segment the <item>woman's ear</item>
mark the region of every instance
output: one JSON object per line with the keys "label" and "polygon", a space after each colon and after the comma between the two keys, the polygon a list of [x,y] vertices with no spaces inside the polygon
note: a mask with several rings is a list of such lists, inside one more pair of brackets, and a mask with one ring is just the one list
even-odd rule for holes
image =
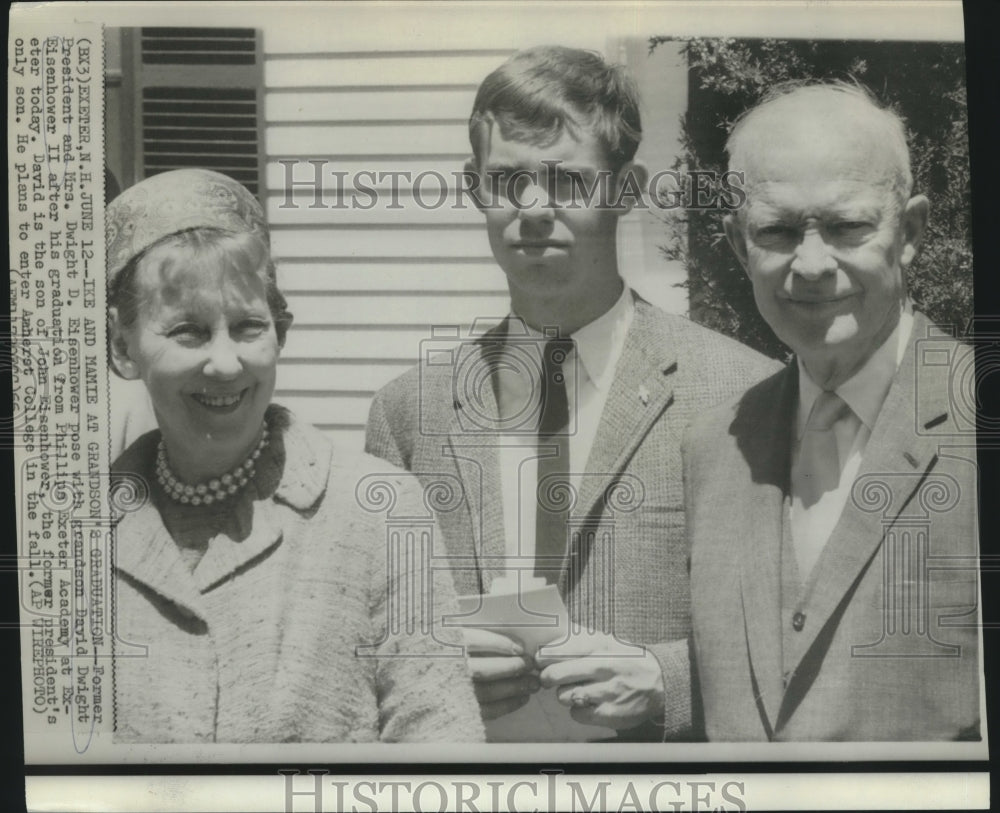
{"label": "woman's ear", "polygon": [[131,357],[127,338],[116,307],[110,307],[108,321],[108,337],[111,360],[117,372],[126,380],[135,380],[141,377],[138,365]]}
{"label": "woman's ear", "polygon": [[278,316],[275,322],[275,327],[279,349],[283,350],[287,337],[287,333],[293,322],[293,315],[286,311]]}

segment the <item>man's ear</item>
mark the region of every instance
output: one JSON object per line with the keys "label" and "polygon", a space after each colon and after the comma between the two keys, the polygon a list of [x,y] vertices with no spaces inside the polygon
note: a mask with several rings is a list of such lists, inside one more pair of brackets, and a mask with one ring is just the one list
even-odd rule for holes
{"label": "man's ear", "polygon": [[127,338],[116,307],[109,308],[108,325],[109,346],[112,364],[121,377],[127,380],[135,380],[140,378],[140,371],[138,365],[130,356]]}
{"label": "man's ear", "polygon": [[471,196],[476,207],[481,211],[484,207],[482,186],[482,178],[474,155],[468,159],[464,165],[464,174],[463,183],[467,178],[471,186],[468,190],[469,195]]}
{"label": "man's ear", "polygon": [[614,200],[613,207],[618,215],[622,216],[630,213],[635,206],[644,200],[643,196],[648,184],[648,170],[642,162],[632,161],[625,164],[615,175],[613,187]]}
{"label": "man's ear", "polygon": [[749,275],[748,260],[748,255],[745,234],[739,220],[738,215],[733,212],[724,216],[723,223],[726,236],[728,242],[740,263],[743,267],[745,272]]}
{"label": "man's ear", "polygon": [[901,219],[902,238],[903,242],[900,258],[900,262],[903,267],[907,267],[913,260],[925,232],[929,215],[929,201],[925,195],[917,195],[910,198],[904,208]]}

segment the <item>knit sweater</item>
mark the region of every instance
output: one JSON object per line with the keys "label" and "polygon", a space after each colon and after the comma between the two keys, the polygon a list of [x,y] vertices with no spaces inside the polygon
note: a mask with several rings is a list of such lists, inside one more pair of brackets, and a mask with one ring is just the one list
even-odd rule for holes
{"label": "knit sweater", "polygon": [[265,742],[482,741],[483,728],[460,646],[438,623],[454,596],[447,571],[427,572],[428,552],[436,529],[415,479],[368,455],[337,453],[320,433],[273,405],[267,413],[272,438],[260,457],[253,481],[233,498],[207,507],[183,505],[170,500],[156,483],[154,470],[159,431],[141,436],[114,464],[116,476],[136,475],[150,485],[148,498],[122,517],[116,528],[115,740],[121,742]]}

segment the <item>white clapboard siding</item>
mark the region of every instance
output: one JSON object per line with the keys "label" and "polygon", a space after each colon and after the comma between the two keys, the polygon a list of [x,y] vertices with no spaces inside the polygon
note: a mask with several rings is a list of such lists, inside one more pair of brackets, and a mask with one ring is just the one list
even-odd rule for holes
{"label": "white clapboard siding", "polygon": [[325,361],[300,363],[292,361],[281,364],[278,374],[276,400],[291,407],[304,419],[316,424],[323,431],[338,433],[338,440],[347,440],[347,446],[361,448],[359,425],[365,420],[371,398],[377,390],[412,366],[407,362],[386,364],[360,360],[354,362]]}
{"label": "white clapboard siding", "polygon": [[[399,54],[417,50],[446,49],[456,53],[483,39],[482,30],[483,18],[481,14],[457,7],[450,3],[426,4],[419,14],[406,18],[407,11],[400,5],[369,3],[344,3],[340,4],[317,4],[312,14],[316,25],[302,26],[296,14],[289,15],[285,24],[279,22],[268,29],[270,52],[284,54],[315,53],[335,53],[360,59],[371,59],[394,53]],[[506,45],[507,51],[498,51],[502,55],[514,47],[525,47],[524,34],[517,38],[505,31],[506,36],[494,44],[494,50]],[[503,17],[528,17],[523,28],[531,30],[535,27],[531,15],[513,15],[508,12]],[[593,40],[582,44],[594,48]],[[575,32],[566,32],[566,38],[573,36]],[[485,49],[477,49],[475,53],[486,53]]]}
{"label": "white clapboard siding", "polygon": [[501,317],[510,308],[503,277],[492,261],[480,213],[461,192],[463,164],[469,154],[467,121],[478,82],[510,52],[333,53],[281,53],[269,58],[265,68],[267,137],[266,204],[279,276],[296,319],[283,354],[277,397],[323,430],[345,438],[355,431],[359,447],[370,395],[419,358],[424,341],[439,347],[434,325],[470,324],[477,316]]}
{"label": "white clapboard siding", "polygon": [[390,261],[382,262],[365,261],[361,262],[299,258],[284,260],[278,264],[278,277],[280,286],[285,293],[310,293],[320,290],[331,292],[354,292],[360,290],[372,292],[395,291],[420,292],[489,292],[506,295],[505,278],[492,259],[443,264],[439,259],[404,263]]}
{"label": "white clapboard siding", "polygon": [[371,392],[343,393],[284,391],[278,388],[275,392],[274,400],[289,408],[300,418],[321,428],[358,429],[362,431],[366,422],[372,396]]}
{"label": "white clapboard siding", "polygon": [[322,227],[292,227],[271,230],[272,253],[276,259],[310,257],[336,258],[341,257],[399,258],[404,261],[412,257],[468,258],[489,255],[489,244],[485,229],[450,226],[443,228],[415,227],[411,228],[385,228],[365,229],[358,224],[346,228]]}
{"label": "white clapboard siding", "polygon": [[476,88],[483,78],[503,61],[503,56],[426,51],[422,52],[410,52],[402,56],[385,53],[366,59],[359,59],[355,54],[291,55],[277,54],[267,60],[264,74],[265,86],[269,89],[288,88],[319,89],[356,87],[360,88],[414,86],[424,87],[433,86]]}
{"label": "white clapboard siding", "polygon": [[[324,188],[322,199],[323,207],[317,206],[313,192],[300,190],[289,199],[284,196],[270,196],[267,201],[267,218],[272,227],[291,225],[325,226],[349,224],[390,228],[403,225],[445,226],[456,225],[484,230],[483,215],[467,196],[459,197],[432,178],[422,185],[416,196],[398,197],[395,201],[390,194],[361,192],[353,195],[345,191],[342,199],[338,199],[335,188]],[[443,200],[443,205],[436,205]]]}
{"label": "white clapboard siding", "polygon": [[[425,184],[437,174],[446,179],[450,189],[459,188],[465,160],[471,155],[471,147],[467,147],[454,157],[415,158],[411,155],[380,156],[376,159],[333,157],[325,153],[315,156],[272,156],[266,170],[265,179],[269,197],[285,202],[288,194],[292,194],[293,200],[302,199],[310,204],[315,203],[317,188],[320,202],[327,207],[337,203],[337,190],[372,188],[380,192],[390,192],[394,187],[401,195],[409,195],[415,182],[420,178]],[[430,193],[431,189],[429,185],[425,189]],[[373,123],[372,128],[381,126]]]}
{"label": "white clapboard siding", "polygon": [[464,155],[469,152],[468,132],[461,122],[441,124],[427,124],[407,122],[401,124],[391,123],[335,125],[285,124],[268,127],[268,149],[271,154],[292,157],[303,156],[308,157],[373,155],[379,156],[416,154],[425,155],[440,155],[444,159],[456,155]]}
{"label": "white clapboard siding", "polygon": [[287,295],[288,306],[299,326],[352,325],[399,325],[420,326],[436,324],[454,324],[478,317],[488,318],[504,316],[509,307],[507,294],[475,296],[429,295],[409,293],[398,295],[387,294],[375,295],[368,294],[358,295],[312,293]]}
{"label": "white clapboard siding", "polygon": [[473,86],[467,88],[384,90],[375,88],[363,93],[350,90],[324,90],[300,91],[293,89],[270,89],[265,96],[265,117],[271,124],[295,122],[324,123],[328,122],[419,121],[431,120],[465,124],[470,114],[475,94]]}
{"label": "white clapboard siding", "polygon": [[[294,328],[289,332],[282,354],[282,364],[303,363],[307,361],[324,362],[332,360],[369,360],[373,363],[397,362],[414,364],[432,348],[453,347],[462,341],[467,341],[472,320],[453,325],[444,322],[424,326],[388,328],[380,326],[326,326],[322,328]],[[453,326],[459,329],[458,339],[448,328]],[[484,325],[495,325],[498,320],[485,320]]]}
{"label": "white clapboard siding", "polygon": [[388,381],[405,372],[411,365],[407,363],[396,362],[384,364],[361,360],[350,362],[333,360],[325,362],[306,361],[302,363],[290,362],[283,365],[279,371],[277,378],[277,387],[284,391],[318,391],[322,392],[353,391],[365,391],[374,392]]}

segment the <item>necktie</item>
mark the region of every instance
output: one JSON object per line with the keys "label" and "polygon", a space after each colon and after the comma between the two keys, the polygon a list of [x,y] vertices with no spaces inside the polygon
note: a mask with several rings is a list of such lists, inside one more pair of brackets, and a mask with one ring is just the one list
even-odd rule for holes
{"label": "necktie", "polygon": [[564,339],[550,339],[544,346],[542,356],[543,365],[540,390],[541,408],[538,436],[538,460],[535,557],[535,574],[545,578],[548,583],[557,583],[566,553],[567,517],[569,478],[569,411],[563,364],[573,347],[573,341]]}
{"label": "necktie", "polygon": [[805,580],[826,543],[843,507],[843,501],[837,498],[841,471],[836,432],[837,423],[851,414],[850,408],[835,392],[823,391],[816,400],[807,422],[800,444],[796,463],[792,472],[793,497],[792,524],[793,539],[799,566],[800,577]]}

